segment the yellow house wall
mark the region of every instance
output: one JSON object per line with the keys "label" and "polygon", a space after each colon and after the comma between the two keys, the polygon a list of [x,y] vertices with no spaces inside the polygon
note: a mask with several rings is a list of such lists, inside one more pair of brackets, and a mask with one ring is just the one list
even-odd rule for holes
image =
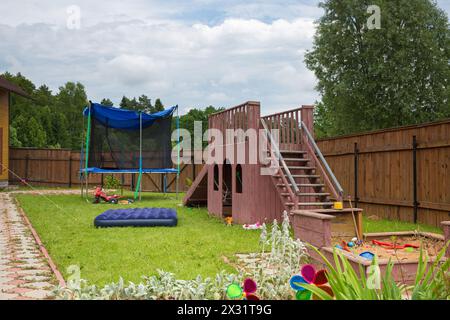
{"label": "yellow house wall", "polygon": [[8,173],[7,169],[9,164],[9,109],[8,111],[9,105],[9,101],[8,92],[4,90],[0,89],[0,127],[2,130],[2,140],[1,147],[2,149],[0,153],[2,166],[0,166],[0,184],[8,181]]}

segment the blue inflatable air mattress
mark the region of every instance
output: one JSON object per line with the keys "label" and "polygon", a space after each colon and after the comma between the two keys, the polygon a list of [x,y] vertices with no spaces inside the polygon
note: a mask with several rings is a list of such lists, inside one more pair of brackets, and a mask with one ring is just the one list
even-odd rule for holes
{"label": "blue inflatable air mattress", "polygon": [[125,209],[109,210],[96,217],[94,221],[95,227],[155,227],[160,226],[173,227],[177,225],[177,214],[174,209],[160,208],[136,208],[134,209]]}

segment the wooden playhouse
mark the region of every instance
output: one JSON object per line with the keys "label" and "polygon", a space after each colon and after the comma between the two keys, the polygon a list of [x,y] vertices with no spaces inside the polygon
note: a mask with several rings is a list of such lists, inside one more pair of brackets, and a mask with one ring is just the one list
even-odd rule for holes
{"label": "wooden playhouse", "polygon": [[[275,219],[280,220],[284,211],[291,213],[297,210],[310,210],[329,213],[335,212],[334,207],[335,202],[342,203],[343,197],[343,190],[314,141],[313,118],[314,106],[305,106],[292,110],[262,117],[259,102],[248,102],[215,114],[209,117],[209,129],[219,129],[224,135],[228,129],[246,131],[253,129],[259,132],[265,139],[252,139],[247,136],[240,140],[234,137],[216,148],[215,162],[204,166],[184,198],[184,204],[188,206],[207,206],[209,213],[220,218],[233,217],[233,222],[239,224],[271,222]],[[256,143],[259,151],[264,150],[270,163],[259,159],[255,162],[250,161],[249,149],[251,144]],[[237,161],[238,145],[245,145],[245,161]],[[262,169],[272,168],[270,175],[262,174]],[[279,131],[277,144],[273,133],[275,129]],[[234,159],[230,159],[230,152],[226,152],[231,147]]]}

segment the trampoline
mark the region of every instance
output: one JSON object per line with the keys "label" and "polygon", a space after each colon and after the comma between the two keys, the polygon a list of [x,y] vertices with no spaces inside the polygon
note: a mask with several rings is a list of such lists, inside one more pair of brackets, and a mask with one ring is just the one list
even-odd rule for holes
{"label": "trampoline", "polygon": [[178,221],[176,212],[174,209],[162,208],[137,208],[133,209],[125,209],[109,210],[96,217],[93,224],[98,228],[113,227],[176,227]]}
{"label": "trampoline", "polygon": [[164,192],[166,192],[166,180],[168,174],[176,174],[176,192],[178,196],[179,186],[180,164],[179,165],[180,153],[179,145],[180,136],[178,131],[178,162],[175,166],[172,160],[172,124],[173,114],[177,111],[176,126],[179,130],[178,105],[156,113],[151,114],[141,111],[127,110],[115,107],[104,106],[100,104],[90,102],[82,113],[87,120],[87,128],[85,132],[85,140],[81,149],[80,168],[81,191],[83,195],[84,184],[86,188],[86,196],[88,198],[89,176],[93,174],[127,174],[138,175],[137,183],[132,183],[135,187],[134,199],[141,198],[142,184],[142,178],[144,174],[162,174],[164,178]]}

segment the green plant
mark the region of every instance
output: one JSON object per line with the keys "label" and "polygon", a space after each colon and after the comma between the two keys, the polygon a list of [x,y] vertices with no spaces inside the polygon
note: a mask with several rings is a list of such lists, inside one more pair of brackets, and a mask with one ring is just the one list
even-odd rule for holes
{"label": "green plant", "polygon": [[[334,265],[329,261],[316,247],[310,246],[322,259],[327,266],[327,276],[329,284],[333,291],[335,297],[332,297],[323,290],[315,286],[306,284],[302,286],[314,293],[319,298],[325,300],[400,300],[408,296],[408,292],[413,291],[411,299],[416,300],[423,299],[431,300],[450,299],[450,287],[449,272],[450,260],[448,259],[443,262],[441,260],[445,253],[446,249],[450,243],[448,243],[438,254],[434,263],[428,268],[429,257],[421,249],[415,283],[412,287],[396,283],[393,278],[392,271],[395,264],[389,261],[384,274],[379,279],[379,285],[373,285],[366,276],[364,269],[360,264],[359,269],[359,276],[355,271],[346,257],[338,250],[333,251]],[[375,257],[371,265],[371,270],[379,270],[377,258]]]}
{"label": "green plant", "polygon": [[104,183],[104,187],[107,189],[118,189],[121,187],[121,183],[119,179],[116,178],[112,175],[108,175],[110,176],[106,176]]}
{"label": "green plant", "polygon": [[[148,277],[143,277],[143,281],[138,284],[131,282],[126,283],[121,277],[117,283],[110,283],[101,288],[94,285],[89,285],[86,280],[68,281],[66,288],[56,287],[54,291],[55,296],[60,299],[77,299],[128,300],[135,299],[139,300],[182,299],[191,300],[196,299],[221,300],[226,299],[226,291],[228,286],[233,283],[242,283],[245,278],[251,277],[258,283],[258,295],[263,299],[292,299],[292,291],[289,285],[289,279],[298,269],[300,265],[306,258],[306,248],[299,240],[295,240],[291,237],[288,217],[286,213],[281,228],[275,220],[269,234],[265,225],[261,234],[262,251],[259,255],[261,260],[257,269],[252,272],[241,271],[237,274],[230,274],[225,271],[220,272],[213,277],[206,277],[198,276],[192,280],[178,280],[173,273],[158,270],[156,275]],[[265,249],[270,247],[270,253],[265,254]],[[267,268],[271,269],[269,273]]]}
{"label": "green plant", "polygon": [[446,249],[450,244],[450,240],[438,254],[433,264],[428,268],[429,257],[421,250],[420,255],[418,268],[415,280],[414,289],[412,295],[412,300],[450,300],[450,259],[448,259],[443,263],[440,262],[446,251]]}

